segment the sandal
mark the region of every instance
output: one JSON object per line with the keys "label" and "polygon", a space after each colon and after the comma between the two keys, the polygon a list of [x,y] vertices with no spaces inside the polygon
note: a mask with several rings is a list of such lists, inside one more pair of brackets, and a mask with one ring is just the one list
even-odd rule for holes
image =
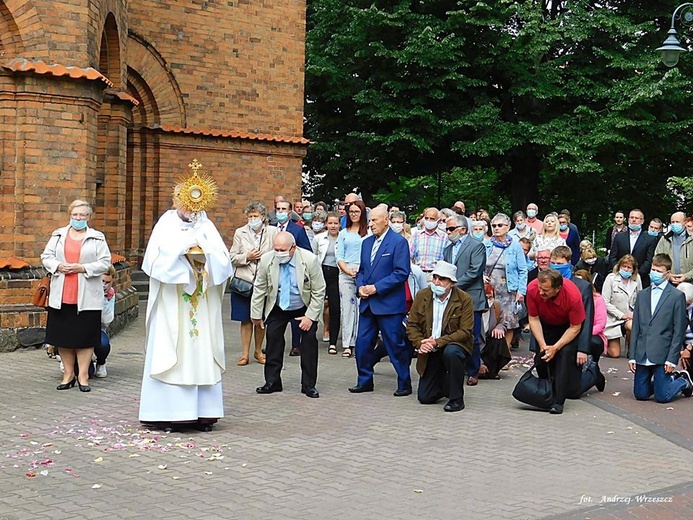
{"label": "sandal", "polygon": [[352,352],[351,348],[346,348],[343,350],[342,357],[345,358],[349,358],[352,356]]}
{"label": "sandal", "polygon": [[242,357],[238,360],[237,365],[239,366],[243,366],[248,365],[249,361],[250,360],[246,357]]}
{"label": "sandal", "polygon": [[337,349],[335,345],[330,345],[328,349],[328,354],[332,355],[336,355],[337,353]]}
{"label": "sandal", "polygon": [[266,360],[265,355],[261,354],[255,354],[254,357],[257,361],[259,364],[263,364],[263,366],[266,362]]}

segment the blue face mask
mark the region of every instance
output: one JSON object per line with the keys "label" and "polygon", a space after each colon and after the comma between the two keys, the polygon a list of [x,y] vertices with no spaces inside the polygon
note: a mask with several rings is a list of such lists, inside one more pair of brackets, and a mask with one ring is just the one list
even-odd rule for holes
{"label": "blue face mask", "polygon": [[630,224],[629,222],[628,226],[631,231],[640,231],[642,226],[640,225],[642,224]]}
{"label": "blue face mask", "polygon": [[620,269],[619,272],[620,276],[625,279],[629,279],[632,275],[634,273]]}
{"label": "blue face mask", "polygon": [[533,218],[536,217],[537,212],[534,210],[527,210],[527,215],[529,218]]}
{"label": "blue face mask", "polygon": [[566,224],[564,224],[559,226],[560,231],[566,231],[568,229],[568,225]]}
{"label": "blue face mask", "polygon": [[554,269],[560,272],[560,273],[563,278],[570,279],[572,278],[572,267],[570,263],[560,264],[550,263],[550,268]]}
{"label": "blue face mask", "polygon": [[436,285],[432,282],[430,282],[429,285],[434,295],[438,296],[442,296],[446,291],[446,288],[439,286]]}
{"label": "blue face mask", "polygon": [[670,228],[673,233],[677,235],[679,235],[683,232],[684,228],[683,224],[677,223],[672,223],[671,225],[670,223]]}
{"label": "blue face mask", "polygon": [[288,213],[283,213],[277,212],[276,214],[276,218],[279,223],[285,223],[288,219]]}
{"label": "blue face mask", "polygon": [[648,230],[648,234],[653,237],[655,237],[659,235],[660,234],[656,231]]}
{"label": "blue face mask", "polygon": [[477,233],[472,233],[472,237],[480,241],[482,241],[484,237],[485,236],[483,232],[475,232]]}
{"label": "blue face mask", "polygon": [[664,280],[664,274],[661,273],[657,271],[651,270],[649,274],[651,282],[655,285],[660,285]]}
{"label": "blue face mask", "polygon": [[70,226],[76,230],[82,230],[86,228],[87,226],[87,221],[85,220],[80,220],[70,219]]}
{"label": "blue face mask", "polygon": [[311,220],[312,218],[312,213],[308,212],[304,213],[302,215],[303,220]]}

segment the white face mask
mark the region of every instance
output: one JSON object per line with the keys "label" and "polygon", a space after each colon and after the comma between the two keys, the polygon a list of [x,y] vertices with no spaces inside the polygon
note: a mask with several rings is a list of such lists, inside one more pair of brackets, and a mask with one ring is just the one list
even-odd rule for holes
{"label": "white face mask", "polygon": [[322,222],[312,222],[311,225],[313,231],[317,233],[323,230],[325,226],[326,225]]}
{"label": "white face mask", "polygon": [[275,257],[279,264],[284,264],[290,261],[291,257],[290,256],[290,252],[288,251],[274,251]]}
{"label": "white face mask", "polygon": [[262,226],[263,222],[264,221],[260,218],[255,217],[248,219],[248,224],[251,229],[255,231],[256,231]]}
{"label": "white face mask", "polygon": [[594,265],[596,263],[597,259],[598,258],[591,258],[584,261],[589,265]]}
{"label": "white face mask", "polygon": [[424,223],[425,228],[430,231],[431,231],[437,228],[438,227],[438,223],[435,221],[431,221],[425,220]]}
{"label": "white face mask", "polygon": [[402,233],[403,229],[403,223],[398,223],[400,222],[396,223],[390,223],[390,226],[393,231],[399,234]]}

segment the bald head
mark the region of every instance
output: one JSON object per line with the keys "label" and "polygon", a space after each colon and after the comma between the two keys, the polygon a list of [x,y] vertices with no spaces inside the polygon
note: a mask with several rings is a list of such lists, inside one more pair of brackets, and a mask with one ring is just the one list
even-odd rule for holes
{"label": "bald head", "polygon": [[358,201],[359,199],[358,195],[355,193],[350,193],[346,195],[344,200],[346,204]]}
{"label": "bald head", "polygon": [[682,224],[685,222],[686,216],[684,212],[676,212],[671,215],[670,223],[678,223]]}
{"label": "bald head", "polygon": [[388,215],[387,210],[379,206],[377,206],[370,211],[369,216],[369,225],[371,230],[376,237],[380,237],[387,229],[389,224],[389,219]]}
{"label": "bald head", "polygon": [[289,251],[295,244],[295,239],[293,235],[288,232],[283,231],[276,234],[273,243],[275,251]]}

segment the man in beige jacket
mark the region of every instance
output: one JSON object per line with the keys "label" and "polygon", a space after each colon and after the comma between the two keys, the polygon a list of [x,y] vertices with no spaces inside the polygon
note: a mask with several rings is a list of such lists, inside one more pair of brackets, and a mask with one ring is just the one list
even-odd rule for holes
{"label": "man in beige jacket", "polygon": [[287,324],[295,319],[299,324],[299,328],[303,331],[300,350],[301,354],[301,390],[307,397],[318,398],[319,394],[316,388],[318,356],[317,323],[323,311],[325,292],[326,287],[319,260],[313,253],[297,247],[293,235],[287,232],[279,232],[274,239],[273,251],[264,254],[261,258],[254,284],[250,314],[254,324],[266,328],[266,345],[265,384],[256,389],[257,393],[266,394],[282,391],[281,373],[285,346],[284,336]]}

